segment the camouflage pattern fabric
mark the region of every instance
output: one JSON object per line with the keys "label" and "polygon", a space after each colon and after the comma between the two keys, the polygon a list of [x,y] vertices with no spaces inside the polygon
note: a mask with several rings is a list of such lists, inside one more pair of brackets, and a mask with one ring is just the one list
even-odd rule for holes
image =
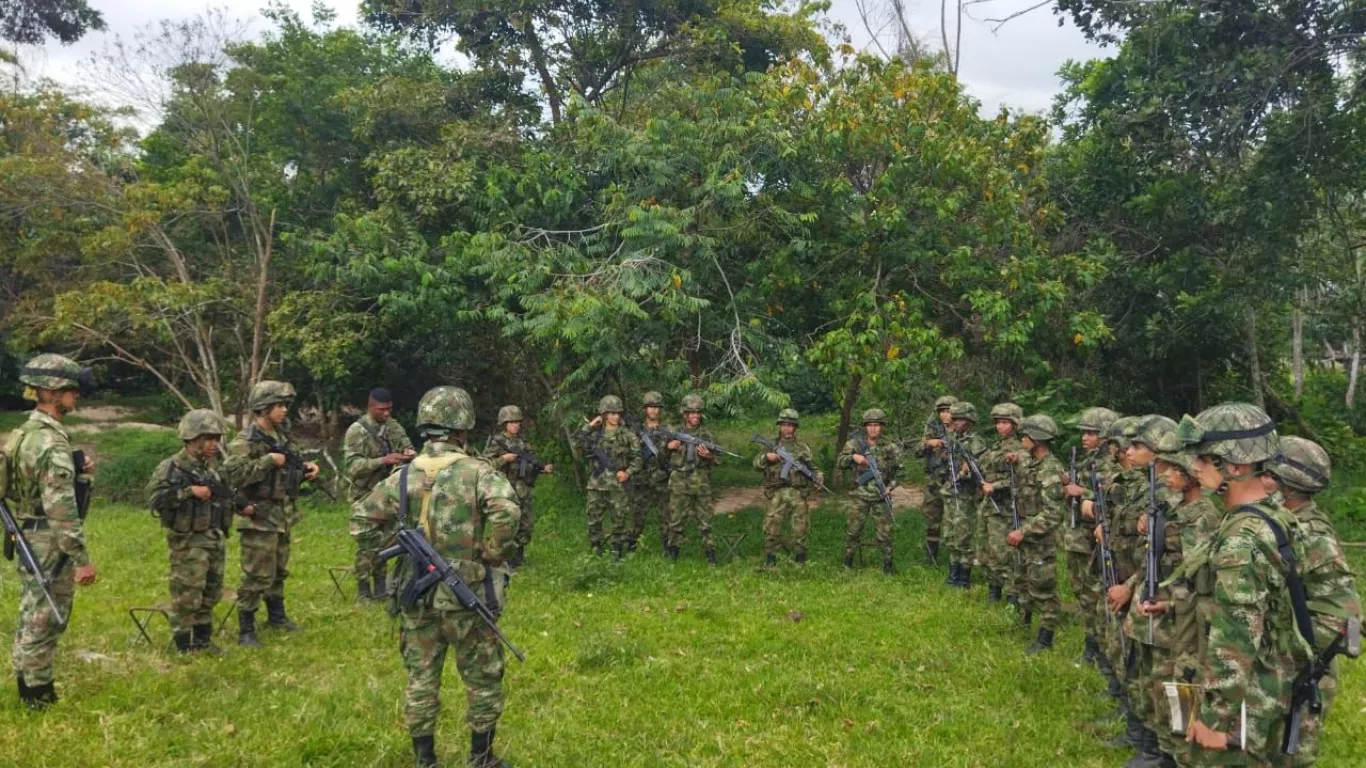
{"label": "camouflage pattern fabric", "polygon": [[482,455],[504,474],[512,486],[517,497],[521,513],[518,532],[515,538],[518,546],[524,548],[530,543],[534,532],[535,519],[533,499],[533,489],[528,479],[519,475],[519,461],[505,462],[502,457],[507,453],[524,452],[534,452],[529,443],[519,435],[515,436],[503,432],[490,436]]}
{"label": "camouflage pattern fabric", "polygon": [[[670,474],[669,481],[669,545],[680,548],[684,540],[689,522],[695,523],[701,543],[706,551],[714,550],[712,530],[713,504],[710,481],[712,468],[719,462],[717,454],[707,458],[689,452],[687,444],[681,444],[676,450],[669,450],[661,445],[669,457]],[[677,430],[714,443],[714,434],[704,426],[692,431],[681,425]]]}
{"label": "camouflage pattern fabric", "polygon": [[[876,528],[876,539],[885,561],[893,557],[894,518],[879,494],[875,484],[870,480],[850,490],[850,505],[847,512],[846,524],[845,557],[857,553],[867,519],[872,515]],[[853,461],[854,454],[872,456],[878,466],[883,482],[889,490],[895,486],[902,467],[903,456],[900,447],[885,437],[871,444],[864,435],[847,441],[837,459],[837,466],[852,472],[855,478],[866,469]]]}
{"label": "camouflage pattern fabric", "polygon": [[958,454],[958,448],[966,450],[978,463],[987,451],[987,443],[969,429],[966,433],[955,436],[954,460],[960,470],[956,496],[951,479],[945,481],[940,490],[945,502],[944,544],[949,554],[949,564],[971,565],[977,560],[973,539],[978,527],[978,506],[980,499],[979,489],[971,472],[965,469],[966,463]]}
{"label": "camouflage pattern fabric", "polygon": [[[661,542],[667,544],[669,527],[669,473],[666,456],[659,458],[646,458],[642,452],[642,472],[627,485],[634,513],[631,534],[631,541],[639,540],[645,529],[649,513],[653,510],[657,516],[659,533]],[[647,435],[660,451],[664,452],[665,435],[670,429],[662,424],[652,428],[643,424],[638,428]],[[641,440],[643,453],[645,441]]]}
{"label": "camouflage pattern fabric", "polygon": [[[768,503],[762,525],[764,537],[763,550],[765,556],[777,553],[781,547],[784,522],[790,525],[793,556],[806,553],[810,518],[809,499],[813,486],[805,476],[793,469],[785,482],[781,477],[782,463],[768,463],[765,449],[761,449],[753,461],[754,468],[763,474],[762,486]],[[785,439],[780,436],[774,442],[809,467],[815,467],[813,450],[796,438]]]}
{"label": "camouflage pattern fabric", "polygon": [[[1063,530],[1063,549],[1066,554],[1066,563],[1069,582],[1078,601],[1080,618],[1087,636],[1099,639],[1102,632],[1099,622],[1104,610],[1100,604],[1103,588],[1102,574],[1094,536],[1097,525],[1093,519],[1089,521],[1077,514],[1078,525],[1071,528],[1071,510],[1069,507],[1067,524]],[[1102,482],[1102,487],[1108,487],[1112,479],[1119,471],[1119,466],[1103,444],[1100,449],[1078,459],[1078,484],[1087,490],[1081,500],[1094,500],[1094,492],[1091,488],[1091,477],[1093,470]]]}
{"label": "camouflage pattern fabric", "polygon": [[996,445],[985,452],[979,461],[984,478],[994,488],[991,500],[983,498],[978,507],[979,531],[977,546],[977,556],[987,570],[989,583],[1003,586],[1008,594],[1016,594],[1014,587],[1017,569],[1014,551],[1006,543],[1006,536],[1011,530],[1011,503],[1012,495],[1010,466],[1005,457],[1011,454],[1024,456],[1020,439],[1013,435],[998,439]]}
{"label": "camouflage pattern fabric", "polygon": [[269,456],[269,447],[260,441],[248,439],[252,429],[259,429],[274,441],[289,447],[289,437],[283,430],[276,432],[252,424],[228,443],[222,473],[231,485],[239,490],[255,508],[251,516],[237,515],[235,526],[240,534],[242,578],[237,592],[239,611],[249,612],[257,610],[262,598],[283,598],[284,583],[288,576],[292,529],[300,520],[295,500],[288,497],[285,484],[285,474]]}
{"label": "camouflage pattern fabric", "polygon": [[[612,524],[611,538],[615,546],[625,547],[630,537],[632,522],[631,503],[624,485],[616,479],[616,471],[624,470],[634,477],[642,471],[643,463],[640,454],[640,443],[635,434],[624,426],[613,428],[604,425],[597,429],[590,429],[586,424],[575,433],[575,441],[589,460],[590,474],[587,486],[586,512],[589,542],[592,548],[601,549],[607,539],[602,527],[605,519]],[[611,459],[612,467],[599,472],[591,453],[595,446],[600,446]]]}
{"label": "camouflage pattern fabric", "polygon": [[1045,453],[1041,458],[1032,458],[1017,470],[1021,526],[1024,538],[1019,547],[1023,564],[1015,585],[1022,609],[1040,617],[1040,629],[1056,629],[1060,608],[1056,580],[1057,535],[1065,514],[1062,478],[1065,468],[1053,453]]}
{"label": "camouflage pattern fabric", "polygon": [[[924,500],[922,511],[925,518],[927,543],[936,544],[941,542],[947,505],[951,492],[946,493],[944,488],[949,482],[949,465],[947,448],[934,449],[923,447],[916,453],[925,459],[927,468]],[[929,416],[924,425],[922,440],[940,439],[950,429],[940,422],[936,411]]]}
{"label": "camouflage pattern fabric", "polygon": [[291,533],[247,529],[240,531],[241,562],[242,576],[237,593],[239,610],[249,612],[257,610],[262,599],[284,598],[284,583],[289,575],[288,567],[291,549]]}
{"label": "camouflage pattern fabric", "polygon": [[395,470],[398,465],[386,465],[382,463],[383,457],[391,452],[400,453],[413,447],[411,440],[402,426],[393,418],[379,425],[367,412],[348,427],[343,440],[343,472],[351,484],[350,499],[353,503],[363,498],[382,480]]}

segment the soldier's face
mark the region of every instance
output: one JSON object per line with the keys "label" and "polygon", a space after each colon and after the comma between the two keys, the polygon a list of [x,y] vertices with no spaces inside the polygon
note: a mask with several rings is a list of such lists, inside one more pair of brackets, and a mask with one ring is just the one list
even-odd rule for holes
{"label": "soldier's face", "polygon": [[1088,452],[1095,451],[1099,444],[1099,432],[1090,430],[1084,430],[1081,434],[1081,445],[1084,450]]}
{"label": "soldier's face", "polygon": [[1112,444],[1112,453],[1118,461],[1123,469],[1127,469],[1132,466],[1127,449],[1122,449],[1116,444]]}
{"label": "soldier's face", "polygon": [[658,406],[647,406],[643,409],[647,419],[656,422],[660,420],[662,411],[662,408]]}
{"label": "soldier's face", "polygon": [[962,418],[952,420],[952,427],[956,433],[965,433],[971,428],[971,422]]}
{"label": "soldier's face", "polygon": [[79,389],[67,389],[66,390],[46,391],[51,393],[40,391],[40,402],[50,403],[62,416],[74,411],[82,395]]}
{"label": "soldier's face", "polygon": [[605,414],[605,421],[607,425],[614,428],[619,426],[621,421],[621,414],[613,412]]}
{"label": "soldier's face", "polygon": [[1156,469],[1159,478],[1165,487],[1173,491],[1184,492],[1187,481],[1187,476],[1179,466],[1158,459]]}
{"label": "soldier's face", "polygon": [[268,422],[273,426],[278,426],[284,423],[288,413],[288,405],[284,403],[277,403],[270,406],[265,413]]}
{"label": "soldier's face", "polygon": [[1033,453],[1036,446],[1036,444],[1033,439],[1026,435],[1021,437],[1021,446],[1028,452]]}
{"label": "soldier's face", "polygon": [[796,432],[796,425],[787,422],[779,423],[779,431],[782,438],[789,439],[795,436]]}
{"label": "soldier's face", "polygon": [[1131,466],[1140,466],[1145,467],[1154,460],[1154,454],[1148,446],[1136,442],[1130,444],[1127,451],[1129,462]]}
{"label": "soldier's face", "polygon": [[692,429],[701,425],[702,415],[700,412],[690,411],[684,414],[685,423],[688,428]]}
{"label": "soldier's face", "polygon": [[1007,419],[996,419],[994,422],[995,430],[1000,437],[1007,437],[1014,433],[1015,427],[1014,423]]}
{"label": "soldier's face", "polygon": [[218,457],[220,448],[220,436],[208,435],[201,435],[189,443],[189,452],[193,455],[210,459]]}
{"label": "soldier's face", "polygon": [[874,440],[878,439],[881,436],[884,424],[876,422],[872,422],[864,425],[865,433],[868,438]]}
{"label": "soldier's face", "polygon": [[1209,491],[1217,491],[1223,484],[1223,478],[1211,455],[1198,455],[1193,462],[1193,468],[1197,474],[1197,480],[1203,489]]}
{"label": "soldier's face", "polygon": [[383,403],[370,400],[367,406],[368,415],[377,423],[382,424],[388,421],[391,417],[393,406],[391,402],[387,403]]}
{"label": "soldier's face", "polygon": [[946,425],[950,424],[952,420],[951,411],[949,408],[941,408],[936,412],[941,423]]}
{"label": "soldier's face", "polygon": [[519,434],[523,423],[519,421],[509,421],[505,423],[504,427],[507,433],[512,436],[515,436]]}

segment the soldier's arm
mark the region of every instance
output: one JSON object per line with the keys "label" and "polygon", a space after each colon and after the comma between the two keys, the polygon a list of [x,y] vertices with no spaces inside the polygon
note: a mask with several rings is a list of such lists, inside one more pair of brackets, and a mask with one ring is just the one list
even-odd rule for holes
{"label": "soldier's arm", "polygon": [[502,474],[495,471],[481,471],[477,481],[477,500],[484,523],[483,528],[482,552],[485,563],[499,566],[516,552],[515,536],[518,529],[521,514],[512,485]]}
{"label": "soldier's arm", "polygon": [[758,471],[763,472],[767,466],[767,457],[768,449],[761,447],[760,450],[753,460],[752,465]]}
{"label": "soldier's arm", "polygon": [[226,457],[222,470],[225,479],[235,488],[240,488],[257,483],[262,482],[275,467],[274,462],[266,452],[254,457],[251,443],[242,433],[231,441],[226,448]]}
{"label": "soldier's arm", "polygon": [[632,431],[623,429],[622,432],[625,436],[629,447],[629,461],[625,469],[633,478],[644,469],[644,460],[641,454],[642,450],[642,445],[640,440],[636,434]]}
{"label": "soldier's arm", "polygon": [[376,485],[368,494],[353,504],[352,509],[352,517],[376,521],[385,521],[398,518],[398,484],[402,476],[399,472],[395,472]]}
{"label": "soldier's arm", "polygon": [[146,488],[150,510],[158,513],[177,509],[181,504],[192,496],[188,484],[181,482],[172,460],[168,458],[159,464],[153,472]]}
{"label": "soldier's arm", "polygon": [[1306,559],[1304,579],[1313,616],[1317,646],[1322,649],[1341,633],[1346,619],[1362,617],[1362,607],[1353,574],[1337,539],[1332,533],[1315,531],[1315,535],[1306,538]]}
{"label": "soldier's arm", "polygon": [[847,469],[855,466],[852,458],[855,453],[856,443],[852,439],[846,442],[837,458],[837,466],[843,469]]}
{"label": "soldier's arm", "polygon": [[368,433],[358,421],[352,424],[345,433],[343,447],[343,470],[348,479],[354,483],[359,481],[366,474],[382,466],[382,457],[370,457],[371,447]]}
{"label": "soldier's arm", "polygon": [[491,435],[486,443],[481,455],[496,466],[500,468],[506,464],[502,457],[507,451],[505,447],[496,435]]}
{"label": "soldier's arm", "polygon": [[1058,477],[1049,478],[1046,474],[1056,474],[1047,471],[1041,482],[1040,497],[1041,502],[1039,512],[1022,522],[1022,529],[1027,537],[1049,536],[1063,518],[1065,513],[1065,504],[1062,485]]}
{"label": "soldier's arm", "polygon": [[[1275,550],[1274,541],[1269,543],[1260,540],[1262,532],[1270,539],[1271,533],[1259,522],[1255,528],[1245,523],[1213,555],[1212,565],[1215,570],[1215,604],[1208,631],[1205,663],[1208,674],[1204,707],[1200,719],[1216,731],[1236,735],[1240,730],[1241,705],[1246,701],[1256,702],[1254,691],[1258,684],[1254,669],[1257,652],[1264,640],[1266,608],[1273,585],[1272,574],[1280,571],[1268,565],[1267,549]],[[1249,736],[1259,729],[1249,728]]]}
{"label": "soldier's arm", "polygon": [[45,446],[38,458],[38,465],[41,500],[50,528],[53,532],[58,548],[78,566],[89,564],[82,523],[79,517],[75,495],[75,480],[76,474],[69,446],[65,441],[52,441]]}

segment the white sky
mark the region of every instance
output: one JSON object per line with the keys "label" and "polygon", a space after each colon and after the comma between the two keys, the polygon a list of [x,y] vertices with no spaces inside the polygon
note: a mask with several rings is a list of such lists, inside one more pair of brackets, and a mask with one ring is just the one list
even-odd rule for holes
{"label": "white sky", "polygon": [[[973,18],[964,18],[960,75],[968,90],[990,112],[1003,105],[1019,110],[1036,111],[1047,109],[1060,86],[1056,71],[1067,59],[1085,59],[1103,55],[1102,49],[1089,44],[1069,22],[1060,28],[1051,9],[1043,8],[1011,21],[995,33],[985,19],[1003,17],[1034,4],[1029,0],[987,0],[966,8]],[[193,0],[92,0],[91,5],[102,11],[109,28],[105,33],[92,33],[70,48],[52,44],[40,49],[23,51],[22,58],[31,76],[43,76],[76,86],[81,82],[79,62],[112,41],[117,34],[127,39],[134,31],[160,19],[193,16],[210,6]],[[931,0],[905,0],[921,39],[939,40],[939,6]],[[831,16],[846,27],[855,46],[866,47],[869,37],[858,17],[855,0],[833,0]],[[230,8],[232,14],[244,18],[253,17],[266,4],[260,0],[228,0],[211,5]],[[355,23],[358,4],[352,0],[329,0],[342,24]],[[284,0],[308,19],[313,0]],[[268,23],[258,17],[254,29],[265,29]],[[887,0],[866,0],[869,4]]]}

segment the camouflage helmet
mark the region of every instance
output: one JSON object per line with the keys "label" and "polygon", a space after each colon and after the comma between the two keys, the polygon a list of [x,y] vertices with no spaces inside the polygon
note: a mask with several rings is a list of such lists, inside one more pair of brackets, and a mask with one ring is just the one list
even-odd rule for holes
{"label": "camouflage helmet", "polygon": [[935,407],[936,411],[947,409],[951,408],[958,401],[955,397],[946,395],[939,397],[935,400]]}
{"label": "camouflage helmet", "polygon": [[953,419],[960,419],[974,423],[978,421],[978,414],[977,410],[973,404],[967,401],[960,401],[954,402],[950,408],[950,414]]}
{"label": "camouflage helmet", "polygon": [[1280,443],[1275,423],[1265,411],[1255,405],[1244,403],[1226,403],[1209,408],[1194,417],[1184,416],[1178,426],[1178,437],[1193,453],[1213,455],[1231,464],[1250,465],[1270,460],[1278,453]]}
{"label": "camouflage helmet", "polygon": [[417,425],[419,429],[432,428],[436,431],[451,430],[471,430],[475,425],[474,403],[468,393],[462,388],[451,386],[438,386],[425,393],[419,403],[417,413]]}
{"label": "camouflage helmet", "polygon": [[1138,420],[1137,417],[1130,416],[1117,418],[1111,425],[1108,431],[1104,436],[1107,442],[1114,442],[1122,450],[1127,448],[1130,442],[1126,432],[1134,427]]}
{"label": "camouflage helmet", "polygon": [[881,409],[873,408],[865,411],[862,415],[862,424],[876,423],[881,424],[885,424],[886,420],[886,413]]}
{"label": "camouflage helmet", "polygon": [[1037,442],[1046,442],[1057,437],[1059,429],[1055,421],[1049,416],[1045,414],[1034,414],[1022,420],[1019,426],[1021,433]]}
{"label": "camouflage helmet", "polygon": [[612,395],[607,395],[600,399],[597,410],[599,414],[616,413],[622,413],[624,410],[622,401],[618,396]]}
{"label": "camouflage helmet", "polygon": [[662,407],[665,405],[663,395],[657,391],[651,391],[645,393],[642,397],[642,405],[646,407],[656,406],[657,407]]}
{"label": "camouflage helmet", "polygon": [[705,411],[705,404],[703,398],[697,394],[690,394],[683,397],[680,409],[680,413],[696,412],[701,413]]}
{"label": "camouflage helmet", "polygon": [[777,418],[777,424],[790,423],[795,426],[799,426],[799,414],[795,409],[789,408],[785,408],[780,411]]}
{"label": "camouflage helmet", "polygon": [[510,422],[519,422],[523,420],[523,415],[521,409],[515,405],[508,405],[501,407],[498,413],[498,424],[501,425]]}
{"label": "camouflage helmet", "polygon": [[1196,477],[1196,471],[1194,467],[1195,455],[1179,445],[1179,441],[1174,434],[1169,439],[1165,436],[1162,441],[1164,448],[1174,441],[1178,446],[1173,450],[1160,450],[1155,453],[1156,459],[1180,467],[1188,476]]}
{"label": "camouflage helmet", "polygon": [[223,436],[226,432],[226,426],[223,420],[217,413],[210,409],[194,409],[185,414],[179,422],[177,428],[178,437],[183,441],[190,441],[204,435]]}
{"label": "camouflage helmet", "polygon": [[249,396],[249,407],[251,411],[258,412],[278,403],[291,404],[296,394],[294,387],[286,382],[271,380],[261,380],[254,385]]}
{"label": "camouflage helmet", "polygon": [[1331,460],[1326,451],[1315,442],[1297,436],[1287,436],[1280,439],[1280,449],[1278,454],[1271,459],[1270,471],[1283,485],[1303,492],[1313,494],[1325,490],[1331,480]]}
{"label": "camouflage helmet", "polygon": [[1155,453],[1161,451],[1164,447],[1170,450],[1178,450],[1182,447],[1176,437],[1177,423],[1173,420],[1163,415],[1147,415],[1140,418],[1126,429],[1125,434],[1131,444],[1139,444],[1145,446]]}
{"label": "camouflage helmet", "polygon": [[1120,417],[1115,411],[1104,407],[1092,407],[1083,411],[1078,422],[1078,429],[1082,431],[1093,431],[1103,435],[1107,434],[1112,424]]}
{"label": "camouflage helmet", "polygon": [[33,358],[20,370],[19,380],[24,384],[35,389],[56,391],[74,389],[93,389],[93,376],[89,368],[84,368],[71,359],[61,355],[46,352]]}
{"label": "camouflage helmet", "polygon": [[991,416],[993,421],[1000,420],[1007,420],[1019,427],[1024,417],[1022,407],[1010,402],[1005,402],[993,406],[991,410]]}

